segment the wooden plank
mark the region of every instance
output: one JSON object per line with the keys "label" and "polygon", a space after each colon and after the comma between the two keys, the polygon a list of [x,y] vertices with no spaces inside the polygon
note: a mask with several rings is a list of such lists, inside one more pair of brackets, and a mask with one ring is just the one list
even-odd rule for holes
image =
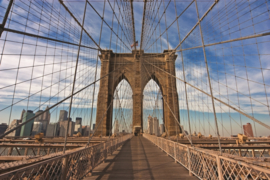
{"label": "wooden plank", "polygon": [[[270,149],[270,145],[251,145],[253,146],[245,145],[221,145],[221,148],[224,149]],[[196,145],[196,147],[198,147],[206,149],[217,149],[220,147],[217,145]]]}
{"label": "wooden plank", "polygon": [[113,154],[113,155],[108,157],[106,161],[93,169],[92,176],[86,177],[85,176],[85,180],[104,179],[154,179],[182,179],[197,180],[198,178],[194,176],[190,176],[188,170],[181,165],[177,163],[175,163],[173,159],[169,157],[163,152],[162,152],[152,143],[146,139],[140,136],[134,136],[131,140],[126,142],[121,149],[117,149]]}
{"label": "wooden plank", "polygon": [[[0,147],[23,147],[28,148],[26,147],[31,148],[41,148],[39,147],[46,148],[52,148],[50,147],[57,148],[63,148],[64,144],[18,144],[6,143],[2,143],[1,142]],[[76,144],[67,144],[66,147],[71,148],[76,148],[85,146],[85,144],[78,145]]]}
{"label": "wooden plank", "polygon": [[27,158],[27,156],[0,156],[0,161],[17,161],[22,160]]}

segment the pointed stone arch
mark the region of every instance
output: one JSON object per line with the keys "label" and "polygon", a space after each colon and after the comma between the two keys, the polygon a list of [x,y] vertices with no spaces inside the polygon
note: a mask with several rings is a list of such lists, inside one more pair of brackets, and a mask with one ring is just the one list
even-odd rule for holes
{"label": "pointed stone arch", "polygon": [[[105,136],[109,135],[112,119],[112,111],[113,109],[111,104],[113,100],[114,91],[120,81],[126,79],[130,85],[133,93],[133,131],[136,129],[143,129],[143,90],[147,83],[152,79],[157,82],[161,90],[163,99],[163,111],[165,126],[171,136],[180,132],[180,128],[176,122],[175,117],[179,122],[179,112],[178,95],[176,89],[176,80],[165,72],[168,72],[175,76],[175,62],[177,55],[173,54],[171,56],[167,55],[172,52],[167,50],[159,54],[152,54],[148,53],[146,54],[142,51],[132,51],[132,53],[113,53],[112,50],[103,50],[100,55],[101,65],[101,71],[100,78],[108,74],[109,75],[100,80],[100,85],[98,97],[96,121],[96,126],[99,125],[97,132],[97,135],[101,135]],[[154,60],[157,65],[163,71],[154,68],[149,64],[145,63],[146,60],[150,62]]]}

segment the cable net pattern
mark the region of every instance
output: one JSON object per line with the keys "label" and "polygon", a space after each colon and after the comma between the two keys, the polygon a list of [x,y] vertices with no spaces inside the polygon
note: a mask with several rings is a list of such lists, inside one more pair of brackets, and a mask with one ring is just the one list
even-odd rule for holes
{"label": "cable net pattern", "polygon": [[[112,153],[119,143],[112,141],[90,147],[92,138],[98,128],[103,126],[102,122],[110,111],[109,136],[129,133],[133,131],[133,105],[135,95],[123,72],[127,62],[121,58],[134,52],[134,59],[141,62],[141,68],[128,70],[144,74],[139,85],[144,87],[141,105],[143,109],[141,131],[145,133],[149,130],[148,115],[158,118],[158,125],[163,123],[165,135],[174,130],[174,135],[182,134],[191,145],[193,144],[191,135],[196,136],[200,132],[204,137],[212,134],[219,147],[212,148],[213,151],[177,144],[169,140],[144,135],[199,178],[210,179],[217,179],[221,177],[228,179],[269,179],[269,172],[265,170],[261,159],[252,165],[240,158],[269,158],[269,147],[236,149],[222,146],[221,138],[241,133],[251,138],[269,135],[270,123],[269,90],[270,84],[269,73],[270,3],[266,0],[237,1],[233,0],[190,0],[186,1],[176,0],[137,0],[131,1],[123,0],[85,1],[39,0],[1,0],[0,5],[0,116],[3,127],[9,126],[0,137],[6,137],[0,149],[0,156],[12,156],[19,161],[0,164],[3,169],[23,165],[34,156],[37,163],[15,173],[13,178],[34,178],[57,179],[62,178],[63,174],[69,179],[85,177],[89,170],[106,158],[108,153]],[[113,77],[113,86],[108,88],[110,96],[107,100],[109,105],[98,120],[97,115],[98,91],[104,87],[99,80]],[[118,55],[114,58],[118,68],[111,68],[106,75],[101,76],[101,54],[109,49]],[[40,133],[44,133],[45,137],[55,139],[51,147],[30,146],[31,138]],[[85,136],[82,145],[88,148],[69,153],[76,148],[73,143],[68,143],[68,136]],[[166,79],[167,85],[162,87],[158,81],[162,78]],[[249,131],[243,127],[246,123],[253,128]],[[165,122],[165,116],[169,117],[173,122]],[[158,79],[157,74],[162,72],[164,77]],[[236,156],[245,163],[238,164]],[[158,61],[159,56],[164,56],[164,61]],[[21,143],[20,147],[14,147],[15,143]],[[218,156],[222,152],[226,156]],[[169,112],[165,115],[164,108]],[[169,95],[163,95],[166,90]],[[64,156],[65,151],[70,154]],[[14,141],[10,138],[20,139]],[[49,161],[46,157],[52,157]]]}

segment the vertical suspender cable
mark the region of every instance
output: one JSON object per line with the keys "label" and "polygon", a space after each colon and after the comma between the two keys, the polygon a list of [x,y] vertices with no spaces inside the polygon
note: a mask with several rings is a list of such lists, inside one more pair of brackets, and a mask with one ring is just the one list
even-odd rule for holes
{"label": "vertical suspender cable", "polygon": [[75,68],[73,84],[70,102],[68,116],[68,121],[67,128],[65,134],[65,140],[64,142],[63,153],[65,153],[67,139],[69,127],[70,122],[70,118],[72,106],[73,96],[75,86],[77,70],[79,58],[81,45],[82,37],[83,33],[83,29],[85,20],[85,17],[87,5],[87,0],[85,2],[85,3],[83,19],[81,30],[79,44],[77,55],[76,64]]}
{"label": "vertical suspender cable", "polygon": [[203,51],[205,62],[207,73],[208,78],[209,86],[211,97],[213,109],[214,116],[216,129],[217,133],[219,146],[220,154],[222,154],[221,146],[220,141],[220,136],[218,126],[217,120],[215,107],[213,94],[211,85],[211,81],[209,71],[208,64],[206,56],[205,48],[204,44],[203,35],[201,27],[201,23],[199,15],[198,7],[197,2],[197,0],[195,0],[195,2],[197,14],[199,26],[201,38],[203,49]]}

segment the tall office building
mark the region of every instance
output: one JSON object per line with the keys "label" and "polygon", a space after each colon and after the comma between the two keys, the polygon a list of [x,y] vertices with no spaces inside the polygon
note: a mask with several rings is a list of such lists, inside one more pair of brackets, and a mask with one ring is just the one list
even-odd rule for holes
{"label": "tall office building", "polygon": [[76,119],[74,127],[74,134],[76,134],[80,132],[82,135],[82,118],[80,117],[76,117]]}
{"label": "tall office building", "polygon": [[78,124],[82,124],[82,118],[80,117],[76,117],[76,119],[75,123]]}
{"label": "tall office building", "polygon": [[252,127],[253,126],[249,123],[245,124],[247,125],[243,125],[244,133],[247,137],[254,137]]}
{"label": "tall office building", "polygon": [[95,130],[95,125],[97,124],[93,124],[93,130]]}
{"label": "tall office building", "polygon": [[153,134],[154,133],[153,130],[153,119],[149,114],[148,119],[148,132],[149,134]]}
{"label": "tall office building", "polygon": [[32,135],[35,135],[39,133],[45,133],[41,130],[43,130],[43,127],[42,122],[35,122],[34,120],[32,131]]}
{"label": "tall office building", "polygon": [[64,110],[60,110],[59,121],[59,122],[64,121],[68,119],[67,116],[68,116],[68,112]]}
{"label": "tall office building", "polygon": [[[43,115],[42,112],[43,114],[43,110],[38,110],[35,114],[35,115],[39,115],[40,116],[36,117],[34,121],[37,122],[39,122],[43,120]],[[42,115],[40,115],[38,114],[42,114]]]}
{"label": "tall office building", "polygon": [[0,123],[0,135],[5,133],[6,129],[7,131],[8,125],[6,123],[2,123],[1,125]]}
{"label": "tall office building", "polygon": [[63,136],[65,136],[68,124],[69,121],[69,125],[68,134],[69,136],[73,136],[74,132],[74,128],[75,124],[74,122],[65,120],[66,121],[60,121],[59,124],[59,136],[65,137]]}
{"label": "tall office building", "polygon": [[[32,132],[32,130],[34,119],[32,120],[21,127],[20,137],[21,136],[30,136]],[[26,111],[28,112],[24,112],[23,115],[22,123],[25,122],[31,118],[32,118],[36,115],[32,112],[34,111],[28,110]]]}
{"label": "tall office building", "polygon": [[153,133],[157,136],[161,135],[159,133],[159,121],[156,116],[155,118],[154,116],[153,121]]}
{"label": "tall office building", "polygon": [[119,132],[119,125],[118,120],[115,120],[114,130],[114,134],[118,134]]}
{"label": "tall office building", "polygon": [[91,131],[90,130],[90,126],[82,126],[82,135],[85,136],[89,136],[89,134]]}
{"label": "tall office building", "polygon": [[22,122],[23,118],[23,116],[26,111],[23,109],[23,111],[21,113],[20,122]]}
{"label": "tall office building", "polygon": [[[8,128],[5,130],[8,131],[14,128],[20,124],[21,120],[19,119],[14,119],[10,124]],[[21,136],[20,135],[21,128],[19,128],[15,130],[8,134],[7,136],[13,137],[17,136]]]}
{"label": "tall office building", "polygon": [[[35,118],[33,125],[32,131],[32,135],[35,135],[39,133],[44,133],[43,130],[43,126],[42,128],[43,124],[42,122],[43,120],[43,110],[40,110],[36,112],[35,115],[39,115],[38,117]],[[40,115],[38,114],[42,114]]]}
{"label": "tall office building", "polygon": [[[35,115],[39,115],[38,117],[35,118],[34,123],[33,129],[32,131],[32,135],[34,135],[40,133],[44,133],[44,135],[46,135],[47,129],[47,127],[50,122],[50,114],[49,110],[47,111],[46,111],[49,107],[47,106],[46,110],[44,110],[47,112],[45,112],[42,110],[37,111],[35,114]],[[40,116],[39,114],[41,114]]]}
{"label": "tall office building", "polygon": [[164,132],[164,124],[160,124],[160,134],[163,134]]}
{"label": "tall office building", "polygon": [[52,123],[48,124],[46,132],[46,136],[49,137],[55,137],[59,136],[59,123]]}
{"label": "tall office building", "polygon": [[80,124],[76,124],[75,122],[74,129],[74,134],[76,134],[80,132],[81,134],[82,132],[82,125]]}
{"label": "tall office building", "polygon": [[[46,112],[43,114],[43,119],[44,121],[47,121],[47,124],[49,124],[50,123],[50,116],[52,115],[50,113],[48,109],[49,109],[49,106],[46,107],[46,110],[45,110]],[[46,111],[47,110],[47,111]]]}

